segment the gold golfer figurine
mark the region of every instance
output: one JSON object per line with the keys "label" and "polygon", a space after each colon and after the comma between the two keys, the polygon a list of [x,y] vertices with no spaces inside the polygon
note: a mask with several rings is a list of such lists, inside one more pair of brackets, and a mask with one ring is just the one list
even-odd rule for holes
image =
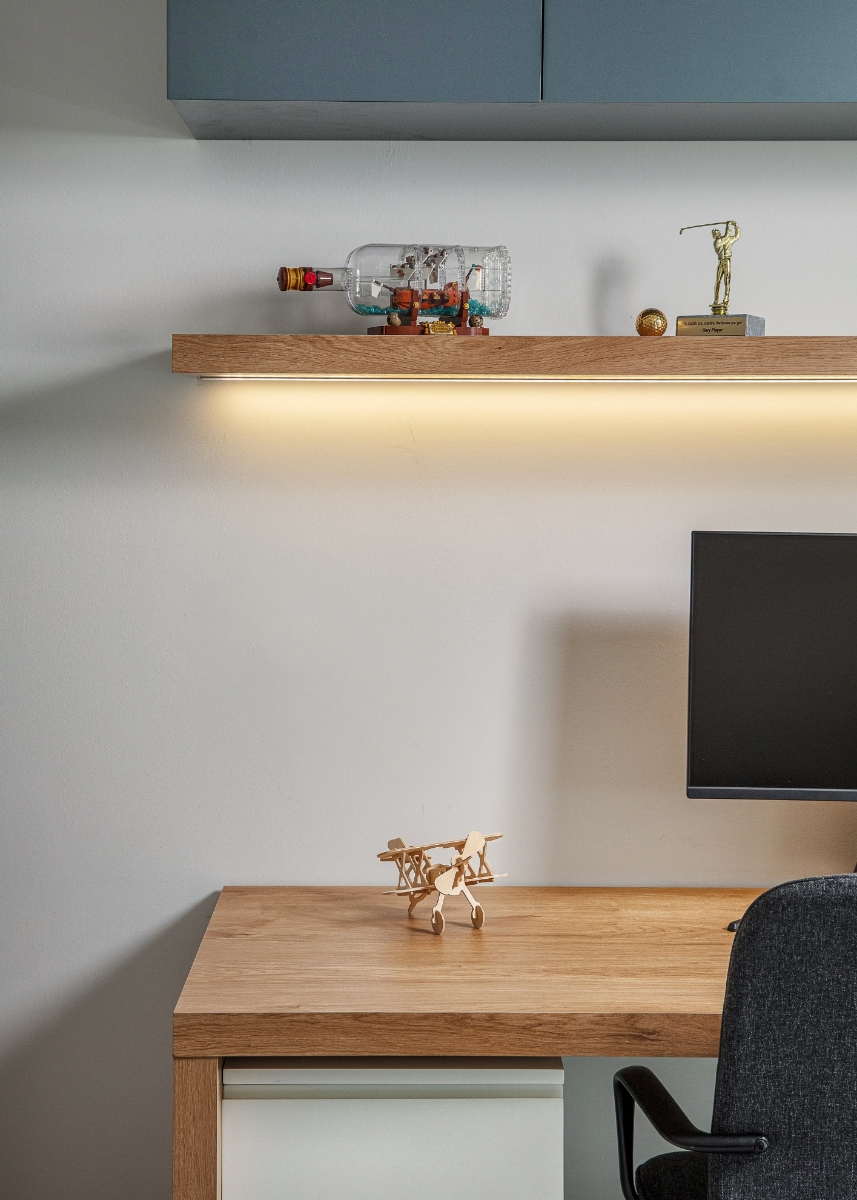
{"label": "gold golfer figurine", "polygon": [[[732,247],[742,234],[736,221],[730,220],[724,222],[724,229],[722,234],[719,228],[712,228],[713,245],[718,261],[713,303],[710,307],[713,315],[727,315],[730,295]],[[680,228],[680,235],[687,229],[702,228],[705,224]],[[723,290],[722,300],[720,296],[721,286]]]}

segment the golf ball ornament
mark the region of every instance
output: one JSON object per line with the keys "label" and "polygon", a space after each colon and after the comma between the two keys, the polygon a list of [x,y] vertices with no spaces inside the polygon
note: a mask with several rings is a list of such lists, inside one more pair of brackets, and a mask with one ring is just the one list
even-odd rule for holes
{"label": "golf ball ornament", "polygon": [[668,323],[665,315],[662,311],[655,308],[646,308],[636,317],[636,331],[641,336],[663,336],[666,332]]}

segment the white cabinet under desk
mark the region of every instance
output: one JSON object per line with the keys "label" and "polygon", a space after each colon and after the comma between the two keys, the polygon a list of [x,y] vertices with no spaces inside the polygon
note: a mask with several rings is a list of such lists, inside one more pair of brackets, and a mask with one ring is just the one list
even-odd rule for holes
{"label": "white cabinet under desk", "polygon": [[498,1200],[561,1200],[563,1189],[563,1070],[560,1058],[378,1058],[225,1059],[223,1067],[222,1141],[222,1200],[400,1200],[405,1190],[410,1200],[436,1200],[439,1189],[474,1190]]}

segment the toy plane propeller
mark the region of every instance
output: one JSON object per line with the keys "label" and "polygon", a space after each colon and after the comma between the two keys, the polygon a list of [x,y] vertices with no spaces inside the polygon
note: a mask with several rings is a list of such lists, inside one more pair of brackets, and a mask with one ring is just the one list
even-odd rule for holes
{"label": "toy plane propeller", "polygon": [[[492,871],[487,860],[487,843],[499,839],[503,834],[484,835],[473,830],[466,838],[411,847],[399,838],[389,841],[387,850],[378,855],[379,860],[396,862],[400,878],[396,888],[384,893],[409,897],[409,917],[421,901],[436,891],[437,900],[432,910],[431,921],[433,931],[438,935],[443,931],[445,922],[442,911],[444,898],[464,894],[471,907],[471,921],[474,928],[481,928],[485,918],[483,907],[473,898],[468,886],[493,882],[499,876]],[[427,851],[450,848],[454,852],[448,864],[433,862]],[[477,859],[476,865],[471,861]]]}

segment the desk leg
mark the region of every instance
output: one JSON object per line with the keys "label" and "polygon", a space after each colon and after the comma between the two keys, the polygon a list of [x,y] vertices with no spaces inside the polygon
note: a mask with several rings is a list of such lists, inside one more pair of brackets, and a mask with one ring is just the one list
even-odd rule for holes
{"label": "desk leg", "polygon": [[220,1177],[221,1060],[217,1058],[176,1058],[174,1062],[173,1168],[173,1200],[220,1200]]}

